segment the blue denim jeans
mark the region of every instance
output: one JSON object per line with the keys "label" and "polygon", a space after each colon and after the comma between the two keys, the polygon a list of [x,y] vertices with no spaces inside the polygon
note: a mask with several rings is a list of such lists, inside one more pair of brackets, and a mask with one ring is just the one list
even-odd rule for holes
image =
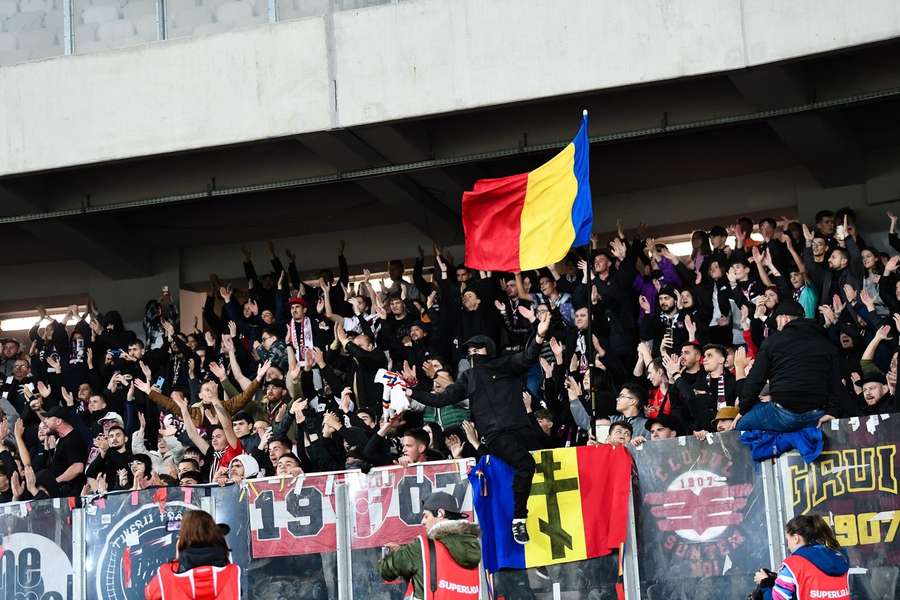
{"label": "blue denim jeans", "polygon": [[752,407],[750,411],[742,416],[735,427],[738,431],[755,430],[764,430],[778,432],[790,432],[799,430],[809,426],[816,426],[820,418],[825,414],[823,410],[814,410],[803,413],[795,413],[774,402],[760,402]]}

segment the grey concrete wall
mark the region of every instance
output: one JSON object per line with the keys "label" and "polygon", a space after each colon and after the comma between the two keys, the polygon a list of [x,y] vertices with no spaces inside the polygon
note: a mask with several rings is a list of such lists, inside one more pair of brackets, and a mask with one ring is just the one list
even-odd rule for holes
{"label": "grey concrete wall", "polygon": [[636,0],[626,3],[616,0],[414,0],[193,39],[168,42],[0,68],[0,176],[119,159],[202,148],[521,101],[730,70],[887,39],[900,35],[900,9],[896,0],[871,0],[861,3],[832,0]]}

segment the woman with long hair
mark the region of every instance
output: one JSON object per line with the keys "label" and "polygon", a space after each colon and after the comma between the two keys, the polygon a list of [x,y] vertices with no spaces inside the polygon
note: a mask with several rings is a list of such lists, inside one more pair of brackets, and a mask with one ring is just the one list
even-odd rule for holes
{"label": "woman with long hair", "polygon": [[228,532],[227,526],[217,525],[209,513],[199,510],[184,512],[180,525],[180,531],[176,546],[176,555],[173,561],[162,565],[145,590],[145,600],[241,600],[240,567],[230,563],[228,546],[225,537]]}
{"label": "woman with long hair", "polygon": [[849,560],[840,546],[832,529],[821,515],[802,515],[792,518],[785,526],[785,535],[790,555],[786,558],[774,579],[762,568],[753,577],[762,590],[761,597],[767,600],[805,600],[813,598],[850,598],[848,571]]}
{"label": "woman with long hair", "polygon": [[705,258],[712,253],[712,249],[709,234],[703,230],[697,230],[692,233],[691,241],[692,249],[690,259],[690,265],[693,271],[698,272],[703,272],[703,265]]}

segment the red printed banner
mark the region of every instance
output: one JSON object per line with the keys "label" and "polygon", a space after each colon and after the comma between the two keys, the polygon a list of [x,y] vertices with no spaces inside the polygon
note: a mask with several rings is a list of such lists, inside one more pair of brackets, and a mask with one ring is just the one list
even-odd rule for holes
{"label": "red printed banner", "polygon": [[336,551],[336,524],[334,497],[334,487],[344,479],[345,472],[322,474],[302,475],[293,480],[272,478],[249,481],[244,493],[249,506],[251,545],[252,558],[262,558],[331,552]]}
{"label": "red printed banner", "polygon": [[401,544],[411,541],[421,533],[422,503],[432,492],[443,491],[454,496],[464,512],[473,518],[472,498],[467,476],[468,469],[473,465],[473,461],[443,461],[405,467],[398,466],[374,469],[367,474],[351,473],[346,475],[352,514],[352,549],[380,547],[389,542]]}
{"label": "red printed banner", "polygon": [[473,461],[443,461],[405,467],[399,466],[374,469],[366,475],[357,470],[300,476],[293,480],[272,478],[248,481],[244,494],[249,507],[252,557],[260,558],[336,552],[336,520],[338,512],[334,492],[336,485],[348,485],[348,511],[352,524],[352,548],[357,549],[378,547],[390,542],[405,544],[421,533],[422,503],[432,492],[443,491],[453,495],[471,519],[473,514],[471,494],[466,474]]}

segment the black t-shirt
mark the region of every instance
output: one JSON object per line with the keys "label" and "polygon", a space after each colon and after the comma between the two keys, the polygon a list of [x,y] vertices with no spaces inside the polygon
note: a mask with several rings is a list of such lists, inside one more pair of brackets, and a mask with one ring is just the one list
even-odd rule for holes
{"label": "black t-shirt", "polygon": [[[74,463],[85,463],[87,455],[87,446],[83,439],[74,429],[64,437],[59,438],[54,456],[47,468],[57,477],[64,473]],[[72,481],[60,483],[61,490],[69,494],[79,495],[87,479],[83,473]]]}

